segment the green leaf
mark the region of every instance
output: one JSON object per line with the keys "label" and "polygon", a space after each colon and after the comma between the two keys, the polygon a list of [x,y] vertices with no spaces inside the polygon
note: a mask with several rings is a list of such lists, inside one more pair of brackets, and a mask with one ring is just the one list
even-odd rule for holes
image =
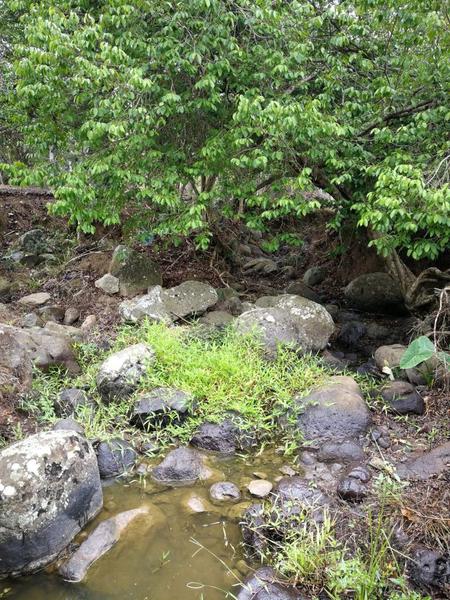
{"label": "green leaf", "polygon": [[435,347],[428,337],[424,336],[420,336],[410,344],[400,360],[400,368],[405,369],[412,368],[429,359],[435,354]]}

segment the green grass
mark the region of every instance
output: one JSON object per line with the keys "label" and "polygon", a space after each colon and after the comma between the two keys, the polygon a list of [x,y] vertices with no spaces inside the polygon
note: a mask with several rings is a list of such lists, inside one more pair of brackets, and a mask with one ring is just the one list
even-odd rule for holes
{"label": "green grass", "polygon": [[[192,393],[197,405],[194,415],[181,424],[170,424],[156,433],[161,445],[166,446],[174,440],[188,441],[199,424],[205,421],[220,421],[228,411],[237,411],[242,416],[244,427],[257,430],[268,441],[275,436],[277,416],[293,406],[293,396],[298,393],[305,393],[325,380],[328,374],[318,358],[311,356],[300,357],[287,348],[280,349],[277,360],[270,362],[265,360],[262,349],[254,338],[239,336],[231,330],[206,338],[201,336],[201,328],[183,327],[169,328],[164,325],[145,322],[139,326],[125,326],[120,329],[111,352],[102,354],[93,344],[81,344],[76,348],[83,375],[70,381],[60,370],[48,374],[36,373],[33,394],[25,401],[23,407],[45,424],[55,421],[53,406],[59,391],[65,387],[83,387],[97,405],[94,416],[90,410],[82,410],[76,415],[89,437],[104,439],[121,433],[138,434],[129,424],[130,411],[137,396],[158,386],[174,387]],[[110,353],[139,342],[148,343],[156,353],[156,363],[150,365],[139,389],[132,397],[104,404],[96,391],[95,378],[100,364]],[[287,451],[293,451],[299,442],[293,429],[280,440]]]}

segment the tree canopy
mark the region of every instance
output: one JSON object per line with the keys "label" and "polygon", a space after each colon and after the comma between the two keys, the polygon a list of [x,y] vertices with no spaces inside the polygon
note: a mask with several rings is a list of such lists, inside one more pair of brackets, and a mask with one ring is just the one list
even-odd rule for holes
{"label": "tree canopy", "polygon": [[400,249],[416,259],[437,257],[450,243],[448,36],[449,16],[441,0],[41,0],[9,0],[8,9],[21,17],[21,39],[15,46],[14,74],[15,86],[9,98],[28,153],[27,162],[4,166],[14,182],[50,185],[56,193],[55,213],[67,215],[82,229],[90,232],[97,221],[110,225],[128,217],[136,228],[150,230],[156,234],[179,236],[194,232],[199,246],[206,246],[222,216],[238,218],[253,228],[263,229],[275,220],[304,215],[326,204],[333,209],[335,227],[350,219],[369,230],[379,252],[386,254]]}

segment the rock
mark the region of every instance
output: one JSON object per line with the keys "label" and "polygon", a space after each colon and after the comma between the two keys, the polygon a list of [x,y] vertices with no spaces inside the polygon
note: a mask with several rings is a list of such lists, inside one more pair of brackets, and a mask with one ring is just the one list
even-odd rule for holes
{"label": "rock", "polygon": [[182,498],[182,504],[186,511],[190,513],[197,514],[208,512],[212,512],[215,508],[210,504],[203,498],[194,492],[188,492],[187,495]]}
{"label": "rock", "polygon": [[0,401],[3,395],[12,394],[18,394],[27,390],[31,387],[32,377],[32,362],[30,354],[27,349],[17,338],[15,332],[15,328],[4,326],[0,324]]}
{"label": "rock", "polygon": [[318,460],[323,462],[336,463],[345,462],[343,463],[360,462],[366,457],[362,448],[358,443],[351,440],[344,440],[346,441],[339,442],[329,441],[322,444],[319,449],[317,455]]}
{"label": "rock", "polygon": [[320,440],[337,441],[351,440],[365,434],[371,423],[371,417],[370,412],[364,400],[358,385],[350,376],[335,376],[330,378],[329,382],[304,397],[299,397],[295,399],[298,408],[302,411],[297,418],[297,425],[306,439],[316,441]]}
{"label": "rock", "polygon": [[119,312],[123,321],[133,323],[138,323],[145,319],[155,322],[167,323],[169,326],[172,322],[172,317],[166,309],[163,302],[163,291],[161,286],[154,286],[148,289],[148,294],[124,301],[119,306]]}
{"label": "rock", "polygon": [[345,323],[341,328],[337,339],[340,343],[349,348],[352,348],[358,345],[362,338],[366,335],[367,331],[365,324],[357,321],[350,321]]}
{"label": "rock", "polygon": [[407,379],[412,383],[416,385],[422,385],[426,383],[426,378],[432,376],[435,366],[435,362],[431,359],[422,363],[415,368],[404,370],[400,369],[400,362],[403,355],[406,350],[406,346],[399,344],[383,345],[376,349],[374,355],[375,363],[379,370],[383,372],[384,367],[387,367],[402,379]]}
{"label": "rock", "polygon": [[422,397],[411,383],[403,381],[392,381],[383,386],[381,393],[382,398],[387,404],[391,412],[402,415],[409,414],[416,414],[420,415],[424,414],[425,408],[425,404]]}
{"label": "rock", "polygon": [[449,556],[444,555],[441,551],[433,550],[423,547],[418,547],[414,552],[409,563],[409,573],[414,583],[422,588],[429,589],[440,589],[444,590],[444,587],[448,591],[448,585],[450,585],[450,560]]}
{"label": "rock", "polygon": [[218,295],[215,289],[211,285],[197,281],[186,281],[175,287],[164,290],[162,295],[164,307],[171,316],[175,319],[201,314],[213,306],[218,302]]}
{"label": "rock", "polygon": [[287,528],[294,518],[306,511],[310,511],[311,518],[318,522],[322,522],[326,510],[330,504],[329,498],[318,489],[314,487],[310,487],[309,483],[299,476],[285,477],[280,480],[272,493],[272,502],[277,514],[277,518],[284,522]]}
{"label": "rock", "polygon": [[35,308],[43,305],[47,303],[51,298],[50,294],[43,292],[38,292],[36,293],[30,294],[19,299],[18,303],[24,306]]}
{"label": "rock", "polygon": [[137,460],[137,453],[129,443],[122,439],[117,438],[109,441],[105,441],[98,444],[96,451],[99,471],[101,479],[107,479],[124,475],[132,470]]}
{"label": "rock", "polygon": [[450,474],[450,441],[436,447],[429,451],[418,454],[403,463],[398,464],[396,469],[398,475],[401,479],[422,481],[434,476],[438,476],[442,474]]}
{"label": "rock", "polygon": [[306,298],[316,303],[321,304],[321,298],[318,293],[313,290],[310,286],[303,281],[296,280],[290,283],[286,288],[286,294],[290,295],[294,295]]}
{"label": "rock", "polygon": [[202,424],[194,435],[190,442],[192,445],[205,450],[227,454],[232,454],[239,450],[247,448],[254,444],[254,438],[251,432],[247,432],[239,428],[239,418],[230,418],[218,423],[214,423],[206,422]]}
{"label": "rock", "polygon": [[45,323],[50,321],[59,322],[63,320],[65,312],[64,309],[56,305],[47,305],[42,307],[37,310],[37,313],[41,320]]}
{"label": "rock", "polygon": [[56,415],[59,417],[67,417],[76,413],[79,408],[85,406],[93,407],[93,403],[89,400],[84,391],[74,388],[67,388],[60,392],[54,406]]}
{"label": "rock", "polygon": [[60,419],[54,423],[52,429],[55,431],[72,431],[77,433],[84,437],[85,433],[84,428],[76,421],[73,418],[69,417],[68,418]]}
{"label": "rock", "polygon": [[64,325],[71,325],[77,321],[78,321],[80,317],[80,313],[78,309],[74,307],[69,307],[65,312],[64,319],[63,321]]}
{"label": "rock", "polygon": [[286,345],[294,347],[298,347],[298,331],[293,321],[288,312],[277,308],[256,308],[256,309],[245,312],[235,319],[234,325],[237,332],[243,335],[256,335],[263,345],[268,358],[275,358],[279,345]]}
{"label": "rock", "polygon": [[251,273],[255,273],[263,275],[268,275],[277,271],[278,269],[277,264],[272,260],[267,258],[259,257],[246,262],[243,266],[243,269],[246,274]]}
{"label": "rock", "polygon": [[95,287],[99,289],[107,294],[112,295],[119,293],[119,288],[120,286],[119,279],[109,273],[107,273],[95,281]]}
{"label": "rock", "polygon": [[237,600],[306,600],[304,596],[294,588],[288,584],[283,585],[271,567],[263,567],[259,569],[243,583],[241,591],[238,593]]}
{"label": "rock", "polygon": [[250,494],[258,498],[263,498],[269,495],[273,487],[273,485],[270,481],[262,479],[255,479],[248,484],[247,488]]}
{"label": "rock", "polygon": [[210,326],[221,328],[225,327],[230,324],[233,320],[233,315],[225,311],[220,310],[216,310],[205,314],[204,316],[199,319],[199,323]]}
{"label": "rock", "polygon": [[371,478],[371,474],[367,467],[361,465],[354,468],[348,473],[348,477],[359,480],[360,481],[364,483],[368,483],[369,482]]}
{"label": "rock", "polygon": [[90,444],[78,434],[72,431],[51,431],[38,433],[8,447],[0,452],[0,499],[1,503],[0,520],[0,577],[21,575],[34,572],[51,563],[89,521],[101,510],[103,501],[99,475],[95,454]]}
{"label": "rock", "polygon": [[112,517],[101,522],[75,552],[68,561],[62,564],[59,569],[59,573],[64,580],[74,582],[81,582],[86,576],[90,566],[113,547],[118,541],[128,527],[138,519],[140,522],[140,527],[144,526],[146,530],[150,525],[157,524],[161,524],[163,517],[161,512],[155,507],[151,508],[147,506],[120,513]]}
{"label": "rock", "polygon": [[283,465],[283,466],[279,468],[280,473],[284,474],[283,475],[291,477],[291,476],[295,476],[297,473],[291,466],[287,465]]}
{"label": "rock", "polygon": [[21,346],[24,352],[26,352],[35,366],[43,370],[47,370],[50,366],[60,366],[65,368],[71,374],[77,374],[80,370],[78,365],[69,340],[61,335],[55,335],[48,331],[36,329],[24,330],[16,327],[0,324],[0,341],[3,336],[14,338],[16,343]]}
{"label": "rock", "polygon": [[360,502],[366,497],[368,492],[367,487],[363,482],[355,478],[350,477],[346,477],[341,479],[339,483],[337,488],[337,492],[338,496],[344,500],[351,502]]}
{"label": "rock", "polygon": [[123,296],[131,297],[146,291],[149,287],[162,284],[162,277],[158,266],[144,254],[138,252],[124,245],[118,245],[114,251],[109,269],[110,274],[119,279],[120,294]]}
{"label": "rock", "polygon": [[16,245],[21,251],[27,255],[38,256],[45,253],[49,250],[48,245],[44,231],[40,229],[33,229],[22,234],[18,240]]}
{"label": "rock", "polygon": [[345,297],[354,308],[365,311],[381,313],[398,314],[403,314],[405,310],[402,293],[398,284],[387,273],[379,272],[364,274],[351,281],[344,290]]}
{"label": "rock", "polygon": [[80,342],[84,340],[84,331],[79,328],[66,325],[52,321],[46,321],[44,328],[44,333],[61,337],[69,339],[75,342]]}
{"label": "rock", "polygon": [[235,502],[240,500],[241,496],[239,488],[235,484],[231,482],[219,482],[212,485],[209,491],[209,494],[212,500],[216,502],[224,502],[231,501]]}
{"label": "rock", "polygon": [[245,510],[240,521],[240,526],[244,544],[254,553],[258,555],[262,558],[268,542],[269,540],[269,531],[268,516],[264,510],[263,505],[258,503],[252,505]]}
{"label": "rock", "polygon": [[36,313],[32,312],[26,314],[22,316],[20,323],[20,326],[24,328],[28,328],[39,327],[43,324],[41,320]]}
{"label": "rock", "polygon": [[148,345],[140,343],[125,348],[109,356],[101,365],[96,378],[97,388],[104,401],[109,402],[115,399],[123,398],[132,394],[137,388],[148,367],[155,361],[155,354],[152,348]]}
{"label": "rock", "polygon": [[7,300],[9,299],[11,288],[12,287],[10,282],[5,278],[1,276],[0,277],[0,301]]}
{"label": "rock", "polygon": [[323,282],[326,277],[326,273],[325,269],[319,266],[315,266],[310,268],[304,273],[303,278],[304,283],[309,286],[314,286],[319,284]]}
{"label": "rock", "polygon": [[196,481],[206,477],[206,470],[203,463],[203,457],[198,451],[185,447],[180,447],[170,452],[158,466],[154,468],[152,474],[154,480],[160,483],[168,484],[189,485]]}
{"label": "rock", "polygon": [[97,319],[96,315],[90,314],[92,315],[87,315],[80,327],[80,328],[83,333],[91,331],[95,326],[97,322]]}
{"label": "rock", "polygon": [[131,422],[135,425],[147,430],[153,429],[157,427],[162,427],[170,423],[178,423],[188,415],[193,406],[193,399],[192,395],[177,389],[165,387],[158,387],[140,396],[135,403],[132,411]]}

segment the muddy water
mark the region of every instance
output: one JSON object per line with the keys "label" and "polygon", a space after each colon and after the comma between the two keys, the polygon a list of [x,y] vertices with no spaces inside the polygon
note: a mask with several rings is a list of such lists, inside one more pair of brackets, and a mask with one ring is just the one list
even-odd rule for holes
{"label": "muddy water", "polygon": [[[205,483],[186,487],[168,488],[155,485],[149,478],[111,484],[104,488],[104,510],[80,537],[79,541],[102,520],[123,511],[143,506],[149,506],[151,518],[142,517],[129,527],[115,546],[91,567],[85,580],[78,584],[63,582],[56,573],[46,572],[26,578],[0,583],[0,598],[19,600],[219,600],[233,597],[239,590],[239,580],[243,580],[252,565],[246,565],[240,542],[239,515],[252,500],[245,490],[246,484],[254,477],[253,473],[263,471],[272,481],[281,473],[277,470],[284,462],[276,454],[266,454],[258,458],[209,459],[214,472],[213,479]],[[228,480],[238,484],[243,493],[241,503],[216,506],[209,501],[208,489],[214,480]],[[204,503],[205,512],[195,513],[189,505],[197,507],[199,503]],[[10,590],[2,597],[4,589]]]}

